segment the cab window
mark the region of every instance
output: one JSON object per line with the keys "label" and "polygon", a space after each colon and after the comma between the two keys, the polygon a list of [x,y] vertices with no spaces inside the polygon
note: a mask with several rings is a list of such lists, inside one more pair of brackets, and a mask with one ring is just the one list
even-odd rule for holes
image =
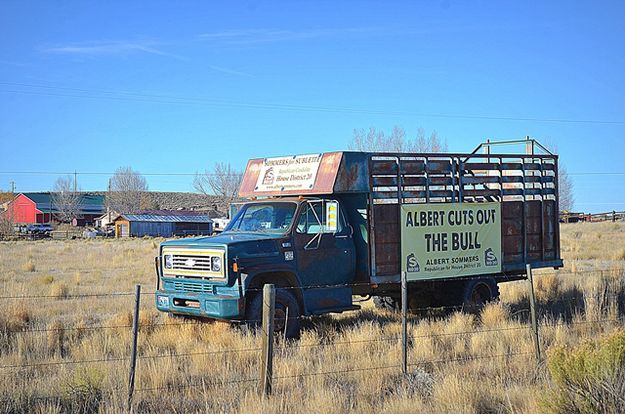
{"label": "cab window", "polygon": [[[328,233],[334,233],[336,232],[328,229],[326,218],[326,207],[327,203],[326,200],[320,200],[318,201],[312,201],[307,203],[299,218],[296,228],[297,233],[304,234],[318,234],[323,232]],[[337,223],[336,233],[341,232],[343,225],[343,219],[341,216]]]}
{"label": "cab window", "polygon": [[244,231],[274,233],[285,233],[290,226],[295,211],[296,203],[287,202],[279,202],[275,203],[265,203],[247,204],[243,206],[237,215],[231,222],[225,231]]}

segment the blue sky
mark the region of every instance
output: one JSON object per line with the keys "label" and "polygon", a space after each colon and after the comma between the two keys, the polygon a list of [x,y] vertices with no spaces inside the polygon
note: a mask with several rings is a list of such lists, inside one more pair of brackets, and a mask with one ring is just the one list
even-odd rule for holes
{"label": "blue sky", "polygon": [[[216,161],[227,161],[242,169],[249,158],[347,149],[354,128],[403,126],[412,137],[420,126],[445,138],[452,152],[470,151],[485,138],[506,139],[530,136],[555,144],[574,182],[577,209],[589,211],[625,209],[625,40],[625,2],[414,1],[408,2],[41,2],[5,1],[0,3],[0,161],[0,189],[7,189],[14,180],[18,191],[49,190],[61,172],[110,172],[126,164],[145,174],[191,174],[211,167]],[[191,175],[146,175],[152,190],[192,191]],[[79,185],[86,190],[105,190],[109,175],[78,174]]]}

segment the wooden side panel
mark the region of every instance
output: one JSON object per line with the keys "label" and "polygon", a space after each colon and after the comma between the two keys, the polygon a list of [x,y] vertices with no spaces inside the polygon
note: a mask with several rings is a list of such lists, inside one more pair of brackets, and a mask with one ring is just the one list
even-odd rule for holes
{"label": "wooden side panel", "polygon": [[503,263],[507,264],[523,262],[523,202],[519,201],[502,202],[502,235]]}
{"label": "wooden side panel", "polygon": [[542,261],[543,242],[542,237],[542,227],[543,223],[542,216],[541,202],[537,200],[526,201],[526,246],[528,259],[528,263]]}
{"label": "wooden side panel", "polygon": [[557,241],[557,230],[555,227],[559,225],[558,218],[556,213],[557,209],[555,200],[545,200],[543,206],[543,229],[544,256],[544,260],[547,261],[555,260],[560,258]]}
{"label": "wooden side panel", "polygon": [[373,206],[375,253],[376,274],[380,276],[389,275],[395,275],[400,273],[400,240],[399,215],[398,204],[378,204]]}
{"label": "wooden side panel", "polygon": [[[523,224],[523,201],[510,201],[502,203],[502,213],[503,217],[502,228],[502,239],[504,259],[504,264],[524,263],[524,242],[529,263],[551,261],[560,259],[557,249],[557,237],[556,226],[558,225],[555,200],[546,200],[541,203],[539,200],[531,200],[526,202],[526,220]],[[524,233],[528,234],[527,239],[524,241]]]}

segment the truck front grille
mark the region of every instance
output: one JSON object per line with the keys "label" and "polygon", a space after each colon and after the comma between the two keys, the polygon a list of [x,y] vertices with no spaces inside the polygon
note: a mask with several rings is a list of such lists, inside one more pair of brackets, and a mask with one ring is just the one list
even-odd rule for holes
{"label": "truck front grille", "polygon": [[174,247],[164,246],[162,252],[162,266],[163,276],[168,277],[204,279],[224,279],[226,276],[226,270],[225,266],[226,262],[225,251],[217,249],[207,248]]}
{"label": "truck front grille", "polygon": [[209,256],[188,255],[184,254],[173,254],[173,270],[192,270],[209,272],[212,271],[211,262],[211,257]]}

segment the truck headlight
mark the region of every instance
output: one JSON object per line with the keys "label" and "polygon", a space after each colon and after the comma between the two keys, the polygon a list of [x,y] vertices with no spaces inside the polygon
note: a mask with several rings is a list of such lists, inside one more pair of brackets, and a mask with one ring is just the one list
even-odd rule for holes
{"label": "truck headlight", "polygon": [[164,258],[165,268],[168,269],[172,269],[173,267],[173,255],[165,255]]}
{"label": "truck headlight", "polygon": [[212,256],[214,257],[211,257],[211,270],[215,272],[217,272],[221,271],[221,258],[216,256]]}

